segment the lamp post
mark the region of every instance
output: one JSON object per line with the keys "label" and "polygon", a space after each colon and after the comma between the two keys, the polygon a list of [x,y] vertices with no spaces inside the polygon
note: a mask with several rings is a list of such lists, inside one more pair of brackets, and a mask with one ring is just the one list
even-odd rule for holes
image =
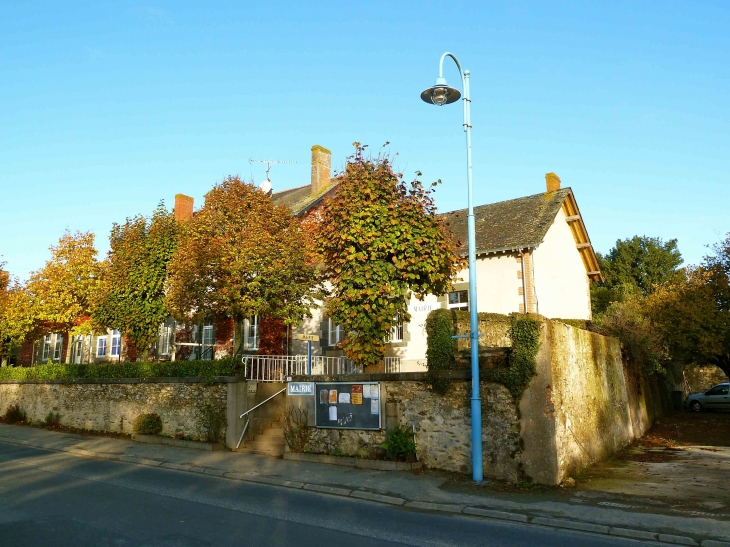
{"label": "lamp post", "polygon": [[[464,93],[463,101],[464,111],[463,127],[466,134],[467,158],[468,207],[468,243],[470,335],[472,380],[471,412],[472,420],[472,454],[473,480],[480,483],[483,479],[482,450],[482,436],[478,341],[478,325],[476,279],[475,228],[472,193],[472,159],[470,105],[470,74],[469,70],[463,70],[458,60],[452,53],[446,52],[441,57],[439,65],[439,75],[434,85],[421,93],[422,101],[439,106],[456,102],[462,96],[458,90],[447,85],[446,81],[443,77],[443,64],[446,57],[451,57],[458,68],[461,76]],[[467,336],[457,336],[463,339]]]}

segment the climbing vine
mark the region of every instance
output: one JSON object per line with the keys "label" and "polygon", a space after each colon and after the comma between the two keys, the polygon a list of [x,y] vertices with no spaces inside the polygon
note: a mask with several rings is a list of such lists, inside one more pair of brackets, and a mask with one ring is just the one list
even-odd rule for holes
{"label": "climbing vine", "polygon": [[508,354],[506,367],[491,369],[487,370],[486,379],[504,385],[510,392],[518,403],[530,382],[537,372],[536,359],[540,344],[540,321],[528,315],[520,314],[512,314],[510,332],[512,344]]}
{"label": "climbing vine", "polygon": [[450,384],[450,380],[444,376],[444,372],[454,369],[455,365],[453,332],[454,334],[452,314],[447,309],[437,309],[429,313],[426,323],[427,341],[427,384],[437,393],[441,395],[445,394]]}

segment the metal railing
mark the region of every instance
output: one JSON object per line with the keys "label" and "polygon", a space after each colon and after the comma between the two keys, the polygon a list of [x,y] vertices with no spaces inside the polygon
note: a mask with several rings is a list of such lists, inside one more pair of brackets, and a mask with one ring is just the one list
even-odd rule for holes
{"label": "metal railing", "polygon": [[[288,388],[284,388],[279,391],[262,402],[256,405],[250,409],[239,416],[239,419],[241,419],[245,416],[249,415],[254,410],[274,398],[278,395],[284,392]],[[236,449],[238,449],[243,439],[249,424],[250,420],[250,415],[245,424],[240,437],[236,446]]]}
{"label": "metal railing", "polygon": [[[242,357],[242,361],[245,367],[245,379],[263,382],[284,382],[288,376],[307,376],[307,355],[284,356],[262,355],[247,355]],[[342,357],[312,356],[311,375],[341,375],[360,374],[364,372],[362,365],[358,365],[350,359]],[[385,357],[384,362],[384,373],[397,373],[401,371],[401,357]]]}

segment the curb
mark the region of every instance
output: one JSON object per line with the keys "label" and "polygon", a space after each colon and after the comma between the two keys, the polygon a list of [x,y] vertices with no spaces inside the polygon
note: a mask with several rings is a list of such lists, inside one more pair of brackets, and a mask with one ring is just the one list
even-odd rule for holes
{"label": "curb", "polygon": [[228,472],[220,469],[200,467],[131,456],[118,456],[98,453],[75,447],[58,447],[42,444],[35,445],[25,441],[0,437],[1,441],[16,445],[27,446],[59,452],[65,452],[74,456],[87,457],[108,461],[114,461],[208,475],[245,482],[303,490],[341,497],[347,497],[390,505],[451,515],[460,515],[527,524],[641,540],[648,540],[673,545],[708,547],[730,547],[730,543],[709,538],[698,540],[692,537],[615,527],[580,521],[537,516],[521,513],[513,513],[489,508],[460,505],[407,500],[403,498],[384,495],[371,492],[317,484],[313,484],[246,473]]}

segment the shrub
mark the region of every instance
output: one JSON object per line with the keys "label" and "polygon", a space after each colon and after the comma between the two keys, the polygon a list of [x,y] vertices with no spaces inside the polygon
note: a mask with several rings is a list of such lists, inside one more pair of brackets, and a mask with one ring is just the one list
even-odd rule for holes
{"label": "shrub", "polygon": [[444,377],[443,373],[454,368],[455,364],[453,333],[453,321],[448,309],[437,309],[429,313],[426,323],[428,345],[427,350],[427,376],[426,383],[430,385],[433,391],[441,395],[445,394],[450,384],[449,379]]}
{"label": "shrub", "polygon": [[82,365],[53,363],[31,367],[0,367],[0,380],[73,379],[108,378],[184,377],[200,377],[235,376],[244,375],[243,366],[240,359],[229,358],[218,360],[174,361],[170,362],[129,362],[123,363]]}
{"label": "shrub", "polygon": [[308,426],[309,414],[307,409],[302,409],[289,406],[286,411],[284,423],[284,436],[288,446],[292,452],[303,452],[311,438],[312,428]]}
{"label": "shrub", "polygon": [[386,435],[386,442],[380,445],[386,449],[389,457],[394,460],[412,462],[416,460],[415,431],[404,426],[388,429]]}
{"label": "shrub", "polygon": [[136,433],[146,435],[158,435],[162,430],[162,421],[160,416],[155,413],[146,413],[144,414],[140,414],[134,421],[133,428]]}
{"label": "shrub", "polygon": [[45,418],[45,425],[50,426],[59,426],[60,424],[60,415],[59,413],[55,413],[51,411],[52,412],[49,412]]}
{"label": "shrub", "polygon": [[26,421],[26,414],[24,410],[23,411],[18,404],[8,406],[6,411],[5,418],[6,423],[11,424],[22,422]]}
{"label": "shrub", "polygon": [[220,442],[224,438],[227,419],[224,411],[209,404],[203,408],[202,415],[202,427],[204,435],[204,439],[206,442],[215,443]]}

